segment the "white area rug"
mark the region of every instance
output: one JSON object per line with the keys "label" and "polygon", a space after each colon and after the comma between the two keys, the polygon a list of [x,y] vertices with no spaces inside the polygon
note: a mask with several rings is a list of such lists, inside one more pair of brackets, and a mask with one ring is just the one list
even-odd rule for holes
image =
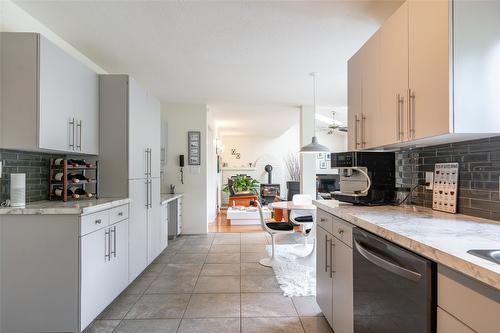
{"label": "white area rug", "polygon": [[[310,260],[304,261],[300,259],[310,253],[313,249],[313,245],[309,243],[306,247],[304,244],[280,244],[276,246],[276,256],[279,260],[277,264],[273,265],[273,269],[279,284],[285,295],[289,297],[296,296],[310,296],[316,294],[316,283],[315,260],[314,254]],[[272,249],[271,244],[265,247],[270,256]]]}

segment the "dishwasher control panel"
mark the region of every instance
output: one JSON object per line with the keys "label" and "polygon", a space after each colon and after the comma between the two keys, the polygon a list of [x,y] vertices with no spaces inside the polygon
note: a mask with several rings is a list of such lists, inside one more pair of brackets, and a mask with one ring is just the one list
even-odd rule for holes
{"label": "dishwasher control panel", "polygon": [[459,163],[440,163],[435,164],[433,194],[433,209],[436,210],[452,213],[456,213],[457,209],[457,199],[458,181]]}

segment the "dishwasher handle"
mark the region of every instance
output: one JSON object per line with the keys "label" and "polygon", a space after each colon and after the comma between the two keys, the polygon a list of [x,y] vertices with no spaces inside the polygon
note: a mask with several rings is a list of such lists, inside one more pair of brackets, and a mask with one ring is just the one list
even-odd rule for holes
{"label": "dishwasher handle", "polygon": [[398,275],[406,279],[416,282],[422,278],[421,274],[394,264],[376,255],[365,248],[357,241],[355,239],[354,243],[356,250],[367,260],[371,262],[371,263],[388,271]]}

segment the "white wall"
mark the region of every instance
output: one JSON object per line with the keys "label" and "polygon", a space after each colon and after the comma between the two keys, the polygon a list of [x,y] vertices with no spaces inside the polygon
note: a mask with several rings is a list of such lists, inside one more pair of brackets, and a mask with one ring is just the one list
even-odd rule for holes
{"label": "white wall", "polygon": [[[299,148],[299,123],[290,128],[281,135],[277,137],[255,136],[222,136],[222,142],[225,148],[222,158],[223,162],[228,163],[229,168],[243,167],[248,168],[250,163],[255,164],[256,162],[255,171],[251,173],[260,183],[267,183],[267,174],[264,169],[265,165],[269,164],[273,166],[273,177],[272,182],[280,184],[281,188],[281,196],[286,196],[286,182],[288,180],[288,175],[284,161],[284,157],[289,153],[298,153]],[[236,156],[231,155],[231,149],[236,149],[240,154],[240,159],[236,159]],[[226,183],[227,179],[222,179],[223,183]],[[244,172],[249,174],[251,172]]]}
{"label": "white wall", "polygon": [[106,74],[107,72],[102,68],[84,55],[33,17],[26,12],[10,0],[0,0],[0,31],[15,32],[35,32],[40,33],[49,40],[91,68],[99,74]]}
{"label": "white wall", "polygon": [[[317,130],[316,135],[318,138],[319,142],[329,148],[331,152],[345,152],[347,149],[347,133],[343,132],[336,131],[332,134],[327,134],[326,132]],[[330,161],[326,161],[327,167],[326,169],[320,169],[320,160],[316,158],[316,174],[336,174],[338,173],[337,169],[330,169]]]}
{"label": "white wall", "polygon": [[207,159],[207,222],[210,223],[216,219],[217,211],[218,194],[219,184],[217,170],[216,140],[217,136],[217,131],[212,115],[213,114],[208,110],[207,117],[207,139],[206,143]]}
{"label": "white wall", "polygon": [[[207,148],[207,110],[205,105],[196,105],[162,104],[162,114],[167,122],[167,149],[165,181],[161,182],[167,185],[174,184],[176,187],[176,192],[184,194],[183,207],[183,233],[188,234],[202,234],[208,232],[207,221]],[[190,166],[187,164],[188,160],[187,139],[188,131],[201,131],[201,166]],[[181,154],[185,155],[184,180],[184,185],[180,181],[180,170],[178,162]],[[162,192],[169,192],[168,188],[162,188]]]}

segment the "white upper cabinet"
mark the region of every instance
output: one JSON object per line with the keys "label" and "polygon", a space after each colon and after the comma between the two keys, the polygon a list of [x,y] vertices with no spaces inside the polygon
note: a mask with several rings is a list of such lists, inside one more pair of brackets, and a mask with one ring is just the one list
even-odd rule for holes
{"label": "white upper cabinet", "polygon": [[379,89],[380,93],[380,112],[378,117],[375,117],[379,129],[375,137],[373,146],[382,146],[407,139],[404,135],[407,103],[408,81],[408,3],[404,3],[384,24],[379,31],[380,35],[380,73],[381,73]]}
{"label": "white upper cabinet", "polygon": [[348,148],[350,151],[360,149],[361,145],[359,137],[360,136],[359,123],[360,122],[359,118],[362,112],[362,68],[361,49],[348,61],[348,129],[349,127],[348,136]]}
{"label": "white upper cabinet", "polygon": [[34,150],[45,150],[98,155],[98,122],[99,118],[98,91],[98,77],[96,73],[39,34],[33,33],[19,33],[1,32],[2,77],[2,110],[3,116],[2,129],[3,137],[2,148]]}
{"label": "white upper cabinet", "polygon": [[445,1],[409,1],[409,52],[409,76],[408,93],[406,99],[409,118],[407,122],[406,136],[407,140],[421,139],[450,133],[454,132],[452,124],[453,116],[450,112],[449,84],[451,79],[450,70],[449,33],[449,3]]}
{"label": "white upper cabinet", "polygon": [[[484,1],[475,2],[463,1],[407,1],[387,20],[373,37],[380,39],[377,52],[369,41],[349,60],[348,77],[349,149],[395,148],[409,146],[422,146],[485,137],[500,133],[500,104],[498,100],[498,86],[500,82],[498,70],[500,21],[495,14],[500,12],[500,2]],[[359,86],[352,83],[361,76],[361,108],[354,97],[360,95]],[[358,114],[362,115],[361,121],[355,122]],[[378,96],[378,110],[374,97]],[[356,59],[363,54],[361,63]],[[374,74],[377,67],[379,75]]]}

